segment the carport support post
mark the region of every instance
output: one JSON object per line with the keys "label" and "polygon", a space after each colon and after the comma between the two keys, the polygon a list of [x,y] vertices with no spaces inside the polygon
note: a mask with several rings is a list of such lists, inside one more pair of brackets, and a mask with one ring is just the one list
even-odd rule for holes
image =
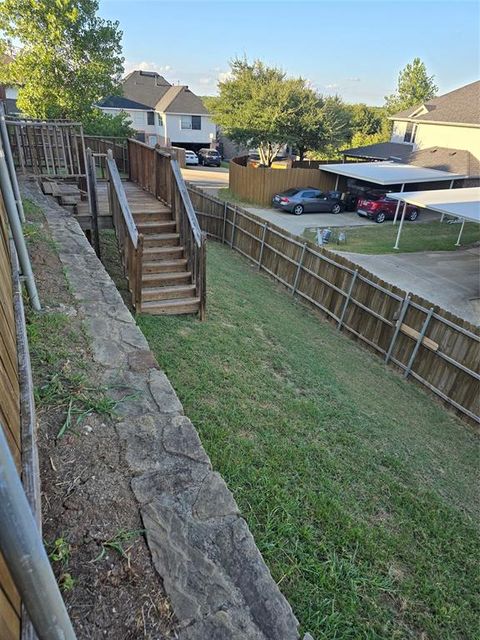
{"label": "carport support post", "polygon": [[465,223],[465,218],[463,218],[460,230],[457,241],[455,244],[455,246],[460,246],[460,242],[464,227]]}
{"label": "carport support post", "polygon": [[406,213],[407,203],[405,200],[402,212],[402,214],[395,244],[394,249],[398,250],[399,248],[399,241],[401,233],[403,226],[405,215]]}
{"label": "carport support post", "polygon": [[[393,223],[393,225],[396,225],[396,222],[397,220],[400,207],[401,200],[398,200],[394,218]],[[403,183],[401,187],[400,193],[404,191],[405,183]]]}
{"label": "carport support post", "polygon": [[333,190],[337,191],[338,190],[339,180],[339,176],[340,178],[339,174],[337,174],[336,179],[335,185],[335,189]]}
{"label": "carport support post", "polygon": [[[452,189],[454,184],[454,180],[453,178],[450,182],[449,189]],[[442,213],[441,217],[440,222],[443,222],[445,215],[445,213]],[[457,244],[456,246],[458,246]]]}

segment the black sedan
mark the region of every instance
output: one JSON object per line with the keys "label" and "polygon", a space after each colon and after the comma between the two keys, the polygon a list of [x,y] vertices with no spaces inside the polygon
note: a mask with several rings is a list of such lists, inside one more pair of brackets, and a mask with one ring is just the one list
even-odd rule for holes
{"label": "black sedan", "polygon": [[317,189],[307,188],[290,189],[284,192],[274,195],[272,201],[272,205],[276,208],[298,215],[305,213],[326,212],[337,214],[344,210],[344,205],[341,199],[342,194],[338,191],[333,191],[323,192]]}

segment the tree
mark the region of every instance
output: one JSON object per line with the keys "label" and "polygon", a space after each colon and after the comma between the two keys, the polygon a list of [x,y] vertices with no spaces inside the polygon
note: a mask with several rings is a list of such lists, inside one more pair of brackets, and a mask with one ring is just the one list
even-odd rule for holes
{"label": "tree", "polygon": [[123,112],[115,115],[103,113],[100,109],[96,108],[84,116],[82,121],[84,132],[90,135],[99,135],[107,137],[133,137],[135,132],[131,125],[131,121],[127,113]]}
{"label": "tree", "polygon": [[81,119],[91,112],[94,104],[103,97],[118,92],[120,76],[123,70],[121,52],[121,33],[118,23],[102,19],[97,16],[98,0],[4,0],[0,5],[0,48],[6,50],[13,41],[20,44],[11,64],[2,66],[0,70],[0,82],[19,86],[18,107],[27,115],[38,118],[56,118]]}
{"label": "tree", "polygon": [[290,97],[290,102],[291,116],[290,120],[285,122],[285,128],[284,135],[285,141],[294,147],[298,153],[300,161],[304,159],[307,150],[319,148],[325,141],[324,115],[323,110],[325,103],[322,97],[309,87],[299,85]]}
{"label": "tree", "polygon": [[413,106],[420,105],[434,97],[438,89],[434,81],[434,76],[428,76],[427,70],[425,64],[417,57],[402,70],[399,75],[397,88],[394,94],[385,97],[385,105],[387,110],[390,114],[407,109]]}

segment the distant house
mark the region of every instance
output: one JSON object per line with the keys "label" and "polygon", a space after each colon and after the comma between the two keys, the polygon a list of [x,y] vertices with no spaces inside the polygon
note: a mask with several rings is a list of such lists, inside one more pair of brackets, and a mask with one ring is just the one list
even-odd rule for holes
{"label": "distant house", "polygon": [[[6,114],[13,114],[18,113],[18,110],[16,102],[18,97],[18,88],[13,86],[0,85],[0,101],[4,106]],[[0,57],[0,64],[5,65],[9,64],[13,60],[10,55],[5,54]]]}
{"label": "distant house", "polygon": [[194,150],[210,146],[216,139],[216,127],[209,115],[201,99],[186,86],[180,85],[172,85],[156,72],[142,71],[133,71],[123,80],[122,87],[123,96],[110,96],[101,101],[97,106],[106,113],[116,114],[122,112],[127,113],[137,134],[137,138],[152,146],[156,144],[177,146]]}
{"label": "distant house", "polygon": [[393,121],[391,142],[413,144],[413,159],[417,163],[423,159],[445,163],[461,158],[460,164],[467,168],[470,176],[478,177],[480,164],[480,81],[477,81],[394,115],[389,119]]}

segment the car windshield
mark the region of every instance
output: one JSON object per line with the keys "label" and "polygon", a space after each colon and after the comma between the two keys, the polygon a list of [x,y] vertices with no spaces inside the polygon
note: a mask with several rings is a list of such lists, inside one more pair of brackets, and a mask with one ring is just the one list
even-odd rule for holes
{"label": "car windshield", "polygon": [[208,150],[207,155],[215,156],[218,156],[219,155],[217,151],[209,151]]}

